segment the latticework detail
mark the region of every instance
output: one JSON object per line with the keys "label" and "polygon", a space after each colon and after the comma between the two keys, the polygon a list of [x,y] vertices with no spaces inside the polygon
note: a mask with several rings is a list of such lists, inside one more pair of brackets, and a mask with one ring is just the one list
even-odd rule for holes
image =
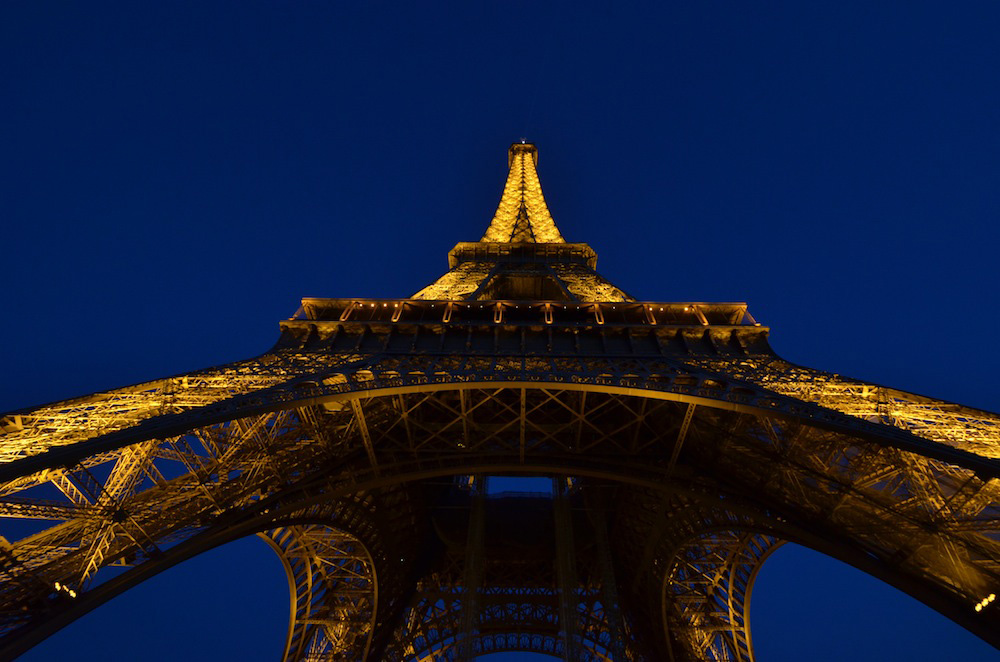
{"label": "latticework detail", "polygon": [[542,192],[536,169],[537,149],[532,144],[515,144],[510,149],[508,177],[498,207],[489,227],[482,238],[481,242],[540,243],[564,243],[563,239],[550,214]]}

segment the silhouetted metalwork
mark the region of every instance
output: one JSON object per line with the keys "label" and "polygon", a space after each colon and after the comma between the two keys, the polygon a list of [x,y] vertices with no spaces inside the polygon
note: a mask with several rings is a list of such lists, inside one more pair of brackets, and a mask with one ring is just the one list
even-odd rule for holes
{"label": "silhouetted metalwork", "polygon": [[[1000,645],[1000,607],[993,602],[1000,583],[1000,416],[791,364],[772,352],[767,333],[742,303],[668,303],[637,301],[595,273],[596,253],[586,244],[564,242],[549,213],[537,179],[535,146],[516,143],[510,150],[510,173],[496,214],[481,241],[456,245],[446,275],[408,299],[304,299],[270,351],[249,360],[8,414],[0,419],[0,516],[23,521],[1,543],[0,654],[11,658],[84,613],[164,568],[244,535],[261,534],[280,556],[288,573],[292,609],[285,660],[451,660],[506,650],[537,651],[575,660],[753,660],[747,609],[755,575],[766,556],[783,541],[796,541],[845,561],[907,592],[995,645]],[[543,495],[491,495],[490,475],[551,476],[553,488]]]}

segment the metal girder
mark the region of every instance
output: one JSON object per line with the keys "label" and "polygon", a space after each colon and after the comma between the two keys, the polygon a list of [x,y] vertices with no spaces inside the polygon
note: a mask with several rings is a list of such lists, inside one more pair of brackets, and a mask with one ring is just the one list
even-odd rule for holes
{"label": "metal girder", "polygon": [[599,640],[602,634],[606,636],[605,648],[609,653],[608,658],[612,660],[626,660],[626,633],[622,613],[614,562],[606,519],[608,506],[601,492],[593,492],[584,495],[585,504],[593,531],[593,537],[597,553],[600,582],[603,627],[590,637]]}
{"label": "metal girder", "polygon": [[485,479],[481,476],[474,478],[469,487],[472,492],[465,554],[461,596],[460,600],[461,618],[458,632],[455,657],[461,662],[472,662],[474,643],[478,636],[478,628],[480,617],[484,557],[485,557],[486,510]]}
{"label": "metal girder", "polygon": [[575,662],[579,655],[577,611],[578,598],[577,591],[579,580],[576,569],[576,553],[570,500],[567,491],[566,479],[553,478],[554,519],[556,542],[556,572],[559,591],[559,628],[564,644],[563,659],[567,662]]}
{"label": "metal girder", "polygon": [[354,416],[363,441],[365,450],[372,467],[376,474],[378,473],[378,464],[368,426],[361,403],[355,398],[350,401]]}
{"label": "metal girder", "polygon": [[696,405],[693,403],[689,403],[686,408],[683,420],[679,430],[671,452],[667,470],[668,472],[672,471],[678,459],[689,429],[693,416]]}

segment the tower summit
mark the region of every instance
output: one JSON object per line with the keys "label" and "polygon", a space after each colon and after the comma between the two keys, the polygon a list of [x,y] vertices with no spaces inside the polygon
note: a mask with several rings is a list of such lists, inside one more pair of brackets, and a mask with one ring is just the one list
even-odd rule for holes
{"label": "tower summit", "polygon": [[508,157],[509,172],[501,199],[495,214],[481,242],[530,243],[565,243],[551,216],[545,201],[537,173],[538,152],[536,147],[529,143],[515,143],[509,148]]}
{"label": "tower summit", "polygon": [[[11,659],[73,620],[163,569],[242,536],[259,535],[279,554],[289,579],[291,610],[284,660],[467,660],[498,651],[533,651],[572,661],[753,660],[748,613],[750,591],[761,563],[776,546],[788,540],[819,550],[898,587],[991,643],[1000,641],[1000,415],[788,363],[777,355],[744,303],[638,301],[596,273],[596,253],[586,244],[565,242],[548,210],[537,175],[538,150],[528,143],[509,148],[509,171],[497,211],[480,241],[459,243],[449,252],[449,271],[410,298],[305,298],[295,316],[281,322],[277,344],[259,357],[0,415],[0,568],[0,659]],[[485,488],[490,478],[545,477],[552,487],[543,494],[495,495]]]}
{"label": "tower summit", "polygon": [[629,301],[635,300],[595,272],[597,254],[586,243],[567,243],[559,232],[546,204],[537,172],[538,150],[532,143],[514,143],[508,150],[508,174],[498,207],[480,242],[460,242],[449,254],[450,271],[413,296],[417,299],[490,299],[576,301]]}

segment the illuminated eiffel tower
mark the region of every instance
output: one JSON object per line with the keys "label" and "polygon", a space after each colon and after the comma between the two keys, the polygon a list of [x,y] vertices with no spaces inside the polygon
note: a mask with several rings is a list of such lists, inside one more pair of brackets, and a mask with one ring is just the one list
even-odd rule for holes
{"label": "illuminated eiffel tower", "polygon": [[[595,272],[596,254],[586,243],[566,243],[549,214],[537,177],[535,146],[515,143],[509,150],[509,173],[497,212],[480,242],[459,243],[449,254],[449,272],[405,299],[305,298],[271,350],[253,359],[11,413],[0,419],[0,516],[28,521],[7,529],[28,532],[0,540],[0,657],[14,657],[69,622],[165,568],[243,536],[260,534],[280,556],[288,573],[292,610],[285,660],[466,660],[495,651],[536,651],[569,660],[753,660],[747,610],[755,574],[768,554],[783,541],[793,541],[840,559],[912,595],[997,647],[1000,643],[1000,480],[1000,416],[791,364],[779,358],[744,303],[638,302]],[[492,476],[549,477],[551,487],[540,494],[495,493],[487,487]]]}

